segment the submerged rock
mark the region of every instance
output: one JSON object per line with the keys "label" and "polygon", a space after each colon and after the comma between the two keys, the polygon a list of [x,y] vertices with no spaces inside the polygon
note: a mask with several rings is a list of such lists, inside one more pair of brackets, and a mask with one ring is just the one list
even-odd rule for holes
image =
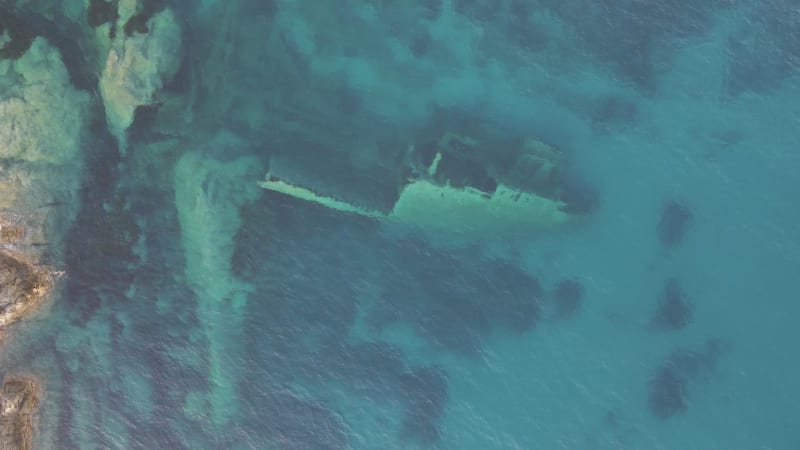
{"label": "submerged rock", "polygon": [[4,381],[0,395],[0,450],[29,450],[33,448],[31,416],[38,403],[37,385],[33,380],[26,378],[9,378]]}
{"label": "submerged rock", "polygon": [[[164,9],[148,19],[143,27],[138,27],[130,33],[117,33],[111,45],[99,83],[100,92],[104,103],[109,130],[118,140],[122,149],[126,147],[126,132],[133,122],[136,109],[142,106],[150,106],[158,103],[158,94],[165,84],[171,80],[180,66],[182,49],[181,30],[171,9]],[[120,3],[119,21],[126,23],[137,17],[135,5],[130,5],[131,1]]]}
{"label": "submerged rock", "polygon": [[90,100],[88,94],[77,90],[71,85],[68,72],[61,60],[60,52],[40,37],[34,40],[27,52],[16,60],[0,60],[0,159],[6,159],[61,164],[72,162],[80,148],[81,132]]}

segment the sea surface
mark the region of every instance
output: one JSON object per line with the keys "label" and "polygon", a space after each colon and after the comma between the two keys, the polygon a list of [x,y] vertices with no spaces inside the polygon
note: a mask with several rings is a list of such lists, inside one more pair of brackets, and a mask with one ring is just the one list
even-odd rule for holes
{"label": "sea surface", "polygon": [[[222,111],[212,124],[186,121],[187,135],[218,127],[220,134],[188,149],[215,158],[202,192],[210,210],[204,220],[193,217],[180,173],[195,174],[190,161],[135,149],[148,139],[146,119],[132,127],[131,148],[123,155],[108,132],[99,129],[85,150],[87,165],[79,216],[68,236],[60,290],[41,313],[13,327],[0,356],[3,372],[37,374],[44,390],[36,425],[37,449],[265,449],[788,450],[800,448],[800,206],[800,7],[795,0],[618,0],[277,1],[243,0],[228,8],[209,0],[190,8],[178,1],[171,6],[182,19],[187,59],[217,43],[228,50],[219,93],[208,96],[204,107]],[[388,136],[409,143],[435,107],[455,109],[506,131],[534,136],[565,152],[581,212],[577,220],[556,230],[509,236],[493,233],[454,242],[460,231],[396,233],[374,221],[260,189],[241,194],[263,177],[272,155],[304,150],[309,174],[337,159],[336,189],[372,194],[370,164]],[[298,132],[274,117],[278,98],[283,111],[294,108]],[[190,66],[166,89],[185,94],[192,79]],[[223,173],[242,158],[253,158],[255,170]],[[312,133],[332,149],[300,147]],[[275,58],[274,40],[290,49]]]}

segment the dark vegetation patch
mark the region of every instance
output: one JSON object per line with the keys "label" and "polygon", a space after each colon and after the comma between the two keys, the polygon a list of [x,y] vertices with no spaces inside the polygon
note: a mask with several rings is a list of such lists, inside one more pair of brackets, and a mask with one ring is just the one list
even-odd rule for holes
{"label": "dark vegetation patch", "polygon": [[17,59],[27,51],[35,37],[44,37],[48,43],[58,49],[73,85],[79,89],[89,91],[95,88],[97,84],[97,77],[90,64],[86,64],[87,58],[81,46],[79,37],[83,35],[84,31],[79,24],[66,20],[53,20],[38,14],[26,12],[20,8],[10,7],[0,2],[0,27],[8,32],[12,40],[4,46],[0,46],[0,58]]}
{"label": "dark vegetation patch", "polygon": [[543,0],[541,4],[552,11],[562,20],[573,27],[589,50],[623,79],[648,93],[656,88],[658,72],[669,62],[657,59],[655,50],[668,49],[671,43],[678,39],[700,35],[708,31],[713,24],[715,13],[732,5],[731,0],[715,0],[700,2],[689,0],[644,1],[628,0],[598,2],[589,0],[566,2],[559,0]]}
{"label": "dark vegetation patch", "polygon": [[587,215],[595,211],[600,206],[601,194],[597,187],[585,179],[579,177],[574,174],[567,172],[561,184],[561,189],[559,199],[565,203],[564,211],[571,214],[582,215]]}
{"label": "dark vegetation patch", "polygon": [[528,332],[535,327],[540,317],[541,288],[539,282],[516,265],[504,260],[483,260],[478,253],[468,250],[452,253],[429,247],[423,242],[411,239],[393,243],[387,254],[387,273],[379,302],[371,309],[367,317],[368,323],[377,330],[397,322],[406,323],[438,348],[474,356],[481,351],[481,341],[495,331],[502,330],[517,334]]}
{"label": "dark vegetation patch", "polygon": [[553,299],[555,306],[554,318],[559,319],[566,319],[574,316],[579,310],[585,294],[585,290],[583,285],[580,281],[573,279],[568,279],[560,282],[556,285],[553,294]]}
{"label": "dark vegetation patch", "polygon": [[243,397],[245,410],[239,424],[243,429],[255,432],[247,437],[246,445],[255,445],[260,448],[303,449],[337,450],[350,448],[346,429],[338,415],[323,403],[311,398],[302,398],[294,394],[288,388],[268,387],[261,383],[249,382]]}
{"label": "dark vegetation patch", "polygon": [[9,40],[4,44],[0,45],[0,60],[5,59],[15,60],[22,56],[30,47],[37,34],[23,23],[15,19],[15,17],[7,13],[4,8],[0,5],[0,36],[7,34]]}
{"label": "dark vegetation patch", "polygon": [[443,0],[422,0],[419,2],[423,11],[423,18],[430,20],[437,20],[440,16],[443,10]]}
{"label": "dark vegetation patch", "polygon": [[512,41],[524,49],[535,52],[540,51],[546,48],[550,42],[550,36],[546,27],[531,18],[531,14],[535,11],[536,6],[532,2],[525,0],[511,0],[509,4],[508,16],[509,22],[506,28]]}
{"label": "dark vegetation patch", "polygon": [[[481,341],[494,332],[524,333],[533,329],[539,320],[541,288],[537,280],[506,260],[482,260],[478,251],[471,249],[455,253],[432,248],[419,240],[384,240],[372,227],[357,218],[339,214],[328,215],[327,210],[266,192],[261,203],[243,210],[243,225],[239,232],[234,266],[238,274],[255,286],[247,306],[245,329],[249,371],[260,383],[243,383],[243,391],[259,390],[263,393],[243,396],[256,398],[299,380],[324,390],[332,381],[353,395],[379,405],[387,402],[403,405],[402,440],[428,446],[439,438],[439,423],[448,399],[446,375],[440,368],[411,366],[400,349],[385,342],[354,342],[350,334],[358,312],[355,286],[363,282],[368,269],[379,272],[383,285],[378,303],[366,309],[366,323],[375,331],[394,324],[407,325],[436,348],[472,356],[481,352]],[[255,422],[270,420],[270,405],[253,402],[247,420]],[[314,434],[319,424],[307,422],[294,432]]]}
{"label": "dark vegetation patch", "polygon": [[655,371],[647,386],[647,407],[653,417],[664,420],[686,412],[690,404],[690,395],[696,390],[700,382],[707,381],[708,377],[715,371],[719,357],[724,350],[725,342],[711,338],[705,345],[697,348],[685,348],[674,351]]}
{"label": "dark vegetation patch", "polygon": [[669,199],[663,205],[657,229],[658,236],[661,243],[666,247],[676,247],[682,242],[693,217],[691,210],[686,204],[674,199]]}
{"label": "dark vegetation patch", "polygon": [[657,307],[651,319],[649,324],[652,329],[667,331],[672,331],[681,329],[688,325],[691,321],[693,308],[678,280],[674,278],[670,278],[665,281],[662,293],[659,299]]}
{"label": "dark vegetation patch", "polygon": [[115,141],[108,133],[104,122],[101,117],[95,121],[90,128],[93,138],[86,156],[87,173],[81,192],[81,209],[66,240],[65,249],[65,263],[70,276],[67,282],[65,300],[73,303],[74,311],[80,313],[76,318],[79,324],[90,320],[105,299],[125,300],[124,294],[133,280],[132,266],[139,262],[139,258],[134,254],[132,246],[138,240],[140,231],[132,215],[123,208],[124,200],[117,188],[117,182],[120,178],[118,166],[120,158]]}
{"label": "dark vegetation patch", "polygon": [[638,108],[635,103],[620,96],[611,94],[600,96],[592,101],[589,106],[589,117],[595,129],[602,131],[609,131],[615,128],[633,123],[637,118],[639,114]]}
{"label": "dark vegetation patch", "polygon": [[152,17],[166,8],[166,0],[146,0],[136,13],[128,19],[128,21],[124,24],[123,29],[125,36],[131,36],[135,33],[143,34],[147,34],[149,30],[148,29],[147,23]]}
{"label": "dark vegetation patch", "polygon": [[363,109],[363,95],[359,90],[348,84],[344,84],[337,89],[334,96],[336,104],[336,109],[340,112],[347,115],[354,115]]}
{"label": "dark vegetation patch", "polygon": [[447,377],[443,370],[433,367],[423,367],[413,369],[400,375],[399,382],[400,389],[404,395],[407,411],[402,424],[401,437],[405,440],[415,440],[427,445],[437,442],[439,438],[439,430],[438,423],[444,412],[448,399]]}
{"label": "dark vegetation patch", "polygon": [[97,0],[90,0],[87,10],[87,22],[91,27],[95,28],[106,23],[114,24],[118,18],[117,1]]}
{"label": "dark vegetation patch", "polygon": [[499,16],[502,10],[497,1],[477,0],[454,0],[453,4],[455,12],[466,17],[475,22],[488,22]]}
{"label": "dark vegetation patch", "polygon": [[428,54],[429,51],[432,44],[432,38],[430,34],[427,30],[420,30],[413,35],[409,44],[409,49],[414,57],[421,58]]}
{"label": "dark vegetation patch", "polygon": [[755,3],[749,15],[728,39],[728,75],[724,93],[731,98],[745,92],[766,92],[778,88],[784,80],[800,71],[800,42],[797,38],[800,33],[800,13],[794,0],[768,0]]}

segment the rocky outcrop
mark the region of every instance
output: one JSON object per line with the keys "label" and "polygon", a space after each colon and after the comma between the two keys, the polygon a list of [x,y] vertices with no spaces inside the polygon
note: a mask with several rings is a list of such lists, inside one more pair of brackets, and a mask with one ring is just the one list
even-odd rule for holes
{"label": "rocky outcrop", "polygon": [[51,284],[49,272],[7,252],[0,250],[0,329],[18,320],[29,311],[37,306],[49,289]]}
{"label": "rocky outcrop", "polygon": [[37,384],[33,380],[26,378],[10,378],[5,380],[0,391],[0,450],[29,450],[33,448],[32,439],[32,422],[31,417],[38,402]]}

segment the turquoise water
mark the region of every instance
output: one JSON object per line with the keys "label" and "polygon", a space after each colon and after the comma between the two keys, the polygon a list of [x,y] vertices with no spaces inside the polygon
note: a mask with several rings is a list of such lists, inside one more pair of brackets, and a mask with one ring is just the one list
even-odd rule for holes
{"label": "turquoise water", "polygon": [[[229,52],[218,91],[207,93],[202,106],[210,119],[186,134],[213,134],[171,154],[152,149],[148,118],[136,118],[129,151],[121,156],[108,133],[98,130],[85,150],[88,164],[80,214],[66,244],[65,279],[57,296],[40,315],[18,325],[2,355],[3,371],[37,373],[45,391],[36,436],[41,448],[514,449],[800,449],[800,366],[796,357],[800,247],[800,175],[799,12],[793,1],[622,1],[602,6],[582,1],[485,1],[349,2],[328,6],[288,0],[271,3],[240,1],[228,10],[210,2],[195,11],[173,5],[184,20],[187,53],[203,55],[211,39],[224,39]],[[594,201],[580,219],[557,230],[512,237],[489,234],[455,246],[450,235],[393,233],[370,219],[339,213],[270,192],[252,189],[272,154],[297,150],[313,165],[332,158],[344,162],[336,180],[357,180],[342,190],[363,191],[381,180],[368,169],[390,139],[406,140],[429,119],[431,106],[456,109],[508,131],[536,136],[566,152],[578,195]],[[192,77],[182,72],[166,89],[185,96]],[[216,162],[206,167],[180,157],[191,150]],[[292,122],[274,113],[294,108],[311,117]],[[192,214],[202,207],[206,213],[196,225]],[[275,50],[275,35],[289,50]],[[217,128],[239,137],[218,137]]]}

